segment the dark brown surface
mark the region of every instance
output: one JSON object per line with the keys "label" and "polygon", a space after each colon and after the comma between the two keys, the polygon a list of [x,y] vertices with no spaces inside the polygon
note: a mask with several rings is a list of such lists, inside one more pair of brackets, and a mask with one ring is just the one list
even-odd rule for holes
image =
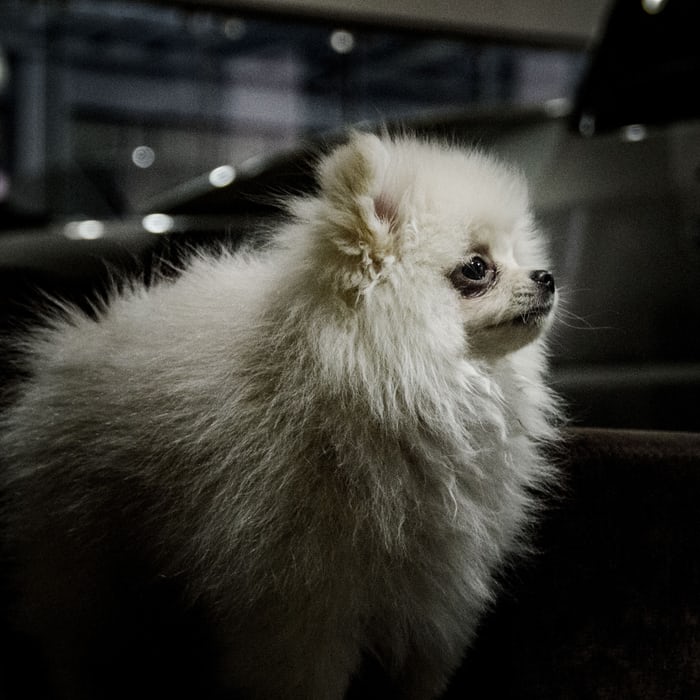
{"label": "dark brown surface", "polygon": [[[656,699],[687,700],[700,697],[700,434],[663,433],[579,429],[568,432],[558,458],[567,484],[539,525],[537,543],[539,554],[517,565],[507,576],[497,605],[484,621],[477,641],[455,678],[445,698],[520,700]],[[102,636],[89,650],[93,698],[225,698],[212,685],[215,650],[201,621],[177,609],[178,593],[159,587],[145,594],[131,595],[129,606],[107,620]],[[31,645],[3,631],[0,640],[0,698],[53,697],[42,683],[44,661]],[[392,697],[388,687],[371,673],[354,686],[353,699]],[[119,598],[127,598],[131,585],[123,584]]]}
{"label": "dark brown surface", "polygon": [[495,611],[485,620],[481,635],[454,682],[447,698],[577,699],[700,699],[700,435],[694,434],[579,429],[568,432],[561,465],[567,480],[566,492],[544,520],[539,537],[540,554],[513,574]]}

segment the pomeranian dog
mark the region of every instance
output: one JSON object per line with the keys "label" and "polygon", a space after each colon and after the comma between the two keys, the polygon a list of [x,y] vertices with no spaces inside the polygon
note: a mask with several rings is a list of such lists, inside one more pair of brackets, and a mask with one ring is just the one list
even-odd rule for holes
{"label": "pomeranian dog", "polygon": [[493,598],[504,562],[527,548],[527,534],[541,496],[555,477],[543,448],[556,437],[557,400],[544,384],[546,334],[558,298],[541,236],[530,213],[526,185],[517,171],[480,153],[410,137],[356,133],[317,163],[318,193],[291,202],[291,216],[264,250],[194,255],[177,277],[117,292],[96,319],[68,309],[25,339],[28,377],[2,421],[4,537],[12,557],[21,626],[39,642],[59,697],[101,697],[99,689],[87,687],[84,659],[115,591],[134,590],[128,576],[134,561],[147,568],[154,581],[182,581],[182,604],[204,610],[216,647],[216,669],[222,685],[240,698],[327,700],[343,698],[364,656],[378,660],[391,676],[398,697],[425,699],[439,696],[473,638],[480,617]]}

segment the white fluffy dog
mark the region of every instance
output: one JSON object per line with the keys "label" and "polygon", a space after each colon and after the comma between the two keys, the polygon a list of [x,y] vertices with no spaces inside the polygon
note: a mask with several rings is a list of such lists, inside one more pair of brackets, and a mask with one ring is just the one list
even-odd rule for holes
{"label": "white fluffy dog", "polygon": [[[87,614],[75,613],[99,568],[96,557],[107,552],[134,553],[161,578],[184,577],[187,600],[207,608],[217,632],[222,679],[243,698],[342,699],[363,655],[375,655],[394,678],[400,698],[434,698],[445,688],[494,593],[499,569],[509,555],[522,551],[537,495],[554,478],[541,446],[555,437],[556,399],[543,384],[543,336],[557,298],[541,238],[529,213],[526,187],[518,173],[482,154],[409,138],[355,134],[318,164],[319,193],[292,203],[293,218],[265,250],[193,258],[177,278],[117,294],[95,320],[70,310],[27,340],[29,378],[3,420],[0,452],[6,461],[4,526],[15,557],[25,623],[43,641],[48,658],[67,658],[65,627],[90,627]],[[64,670],[55,679],[67,695],[79,695],[80,681]]]}

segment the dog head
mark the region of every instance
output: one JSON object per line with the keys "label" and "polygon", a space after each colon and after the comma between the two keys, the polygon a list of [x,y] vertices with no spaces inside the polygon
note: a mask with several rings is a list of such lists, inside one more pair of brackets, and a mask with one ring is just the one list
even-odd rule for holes
{"label": "dog head", "polygon": [[357,302],[384,287],[402,295],[406,304],[420,304],[429,297],[433,308],[458,317],[472,356],[495,358],[516,350],[536,339],[549,325],[557,296],[554,279],[548,268],[542,239],[530,213],[526,183],[517,171],[477,151],[467,151],[411,138],[381,138],[367,134],[354,134],[349,143],[335,150],[319,164],[320,197],[315,200],[314,215],[305,218],[316,221],[331,249],[326,270],[332,270],[336,290]]}

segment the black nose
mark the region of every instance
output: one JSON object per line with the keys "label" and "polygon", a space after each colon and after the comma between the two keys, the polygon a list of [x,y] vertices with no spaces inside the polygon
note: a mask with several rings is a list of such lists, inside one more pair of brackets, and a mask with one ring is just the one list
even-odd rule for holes
{"label": "black nose", "polygon": [[531,272],[530,277],[533,281],[545,288],[551,293],[554,293],[555,289],[555,285],[554,276],[549,272],[545,270],[536,270]]}

